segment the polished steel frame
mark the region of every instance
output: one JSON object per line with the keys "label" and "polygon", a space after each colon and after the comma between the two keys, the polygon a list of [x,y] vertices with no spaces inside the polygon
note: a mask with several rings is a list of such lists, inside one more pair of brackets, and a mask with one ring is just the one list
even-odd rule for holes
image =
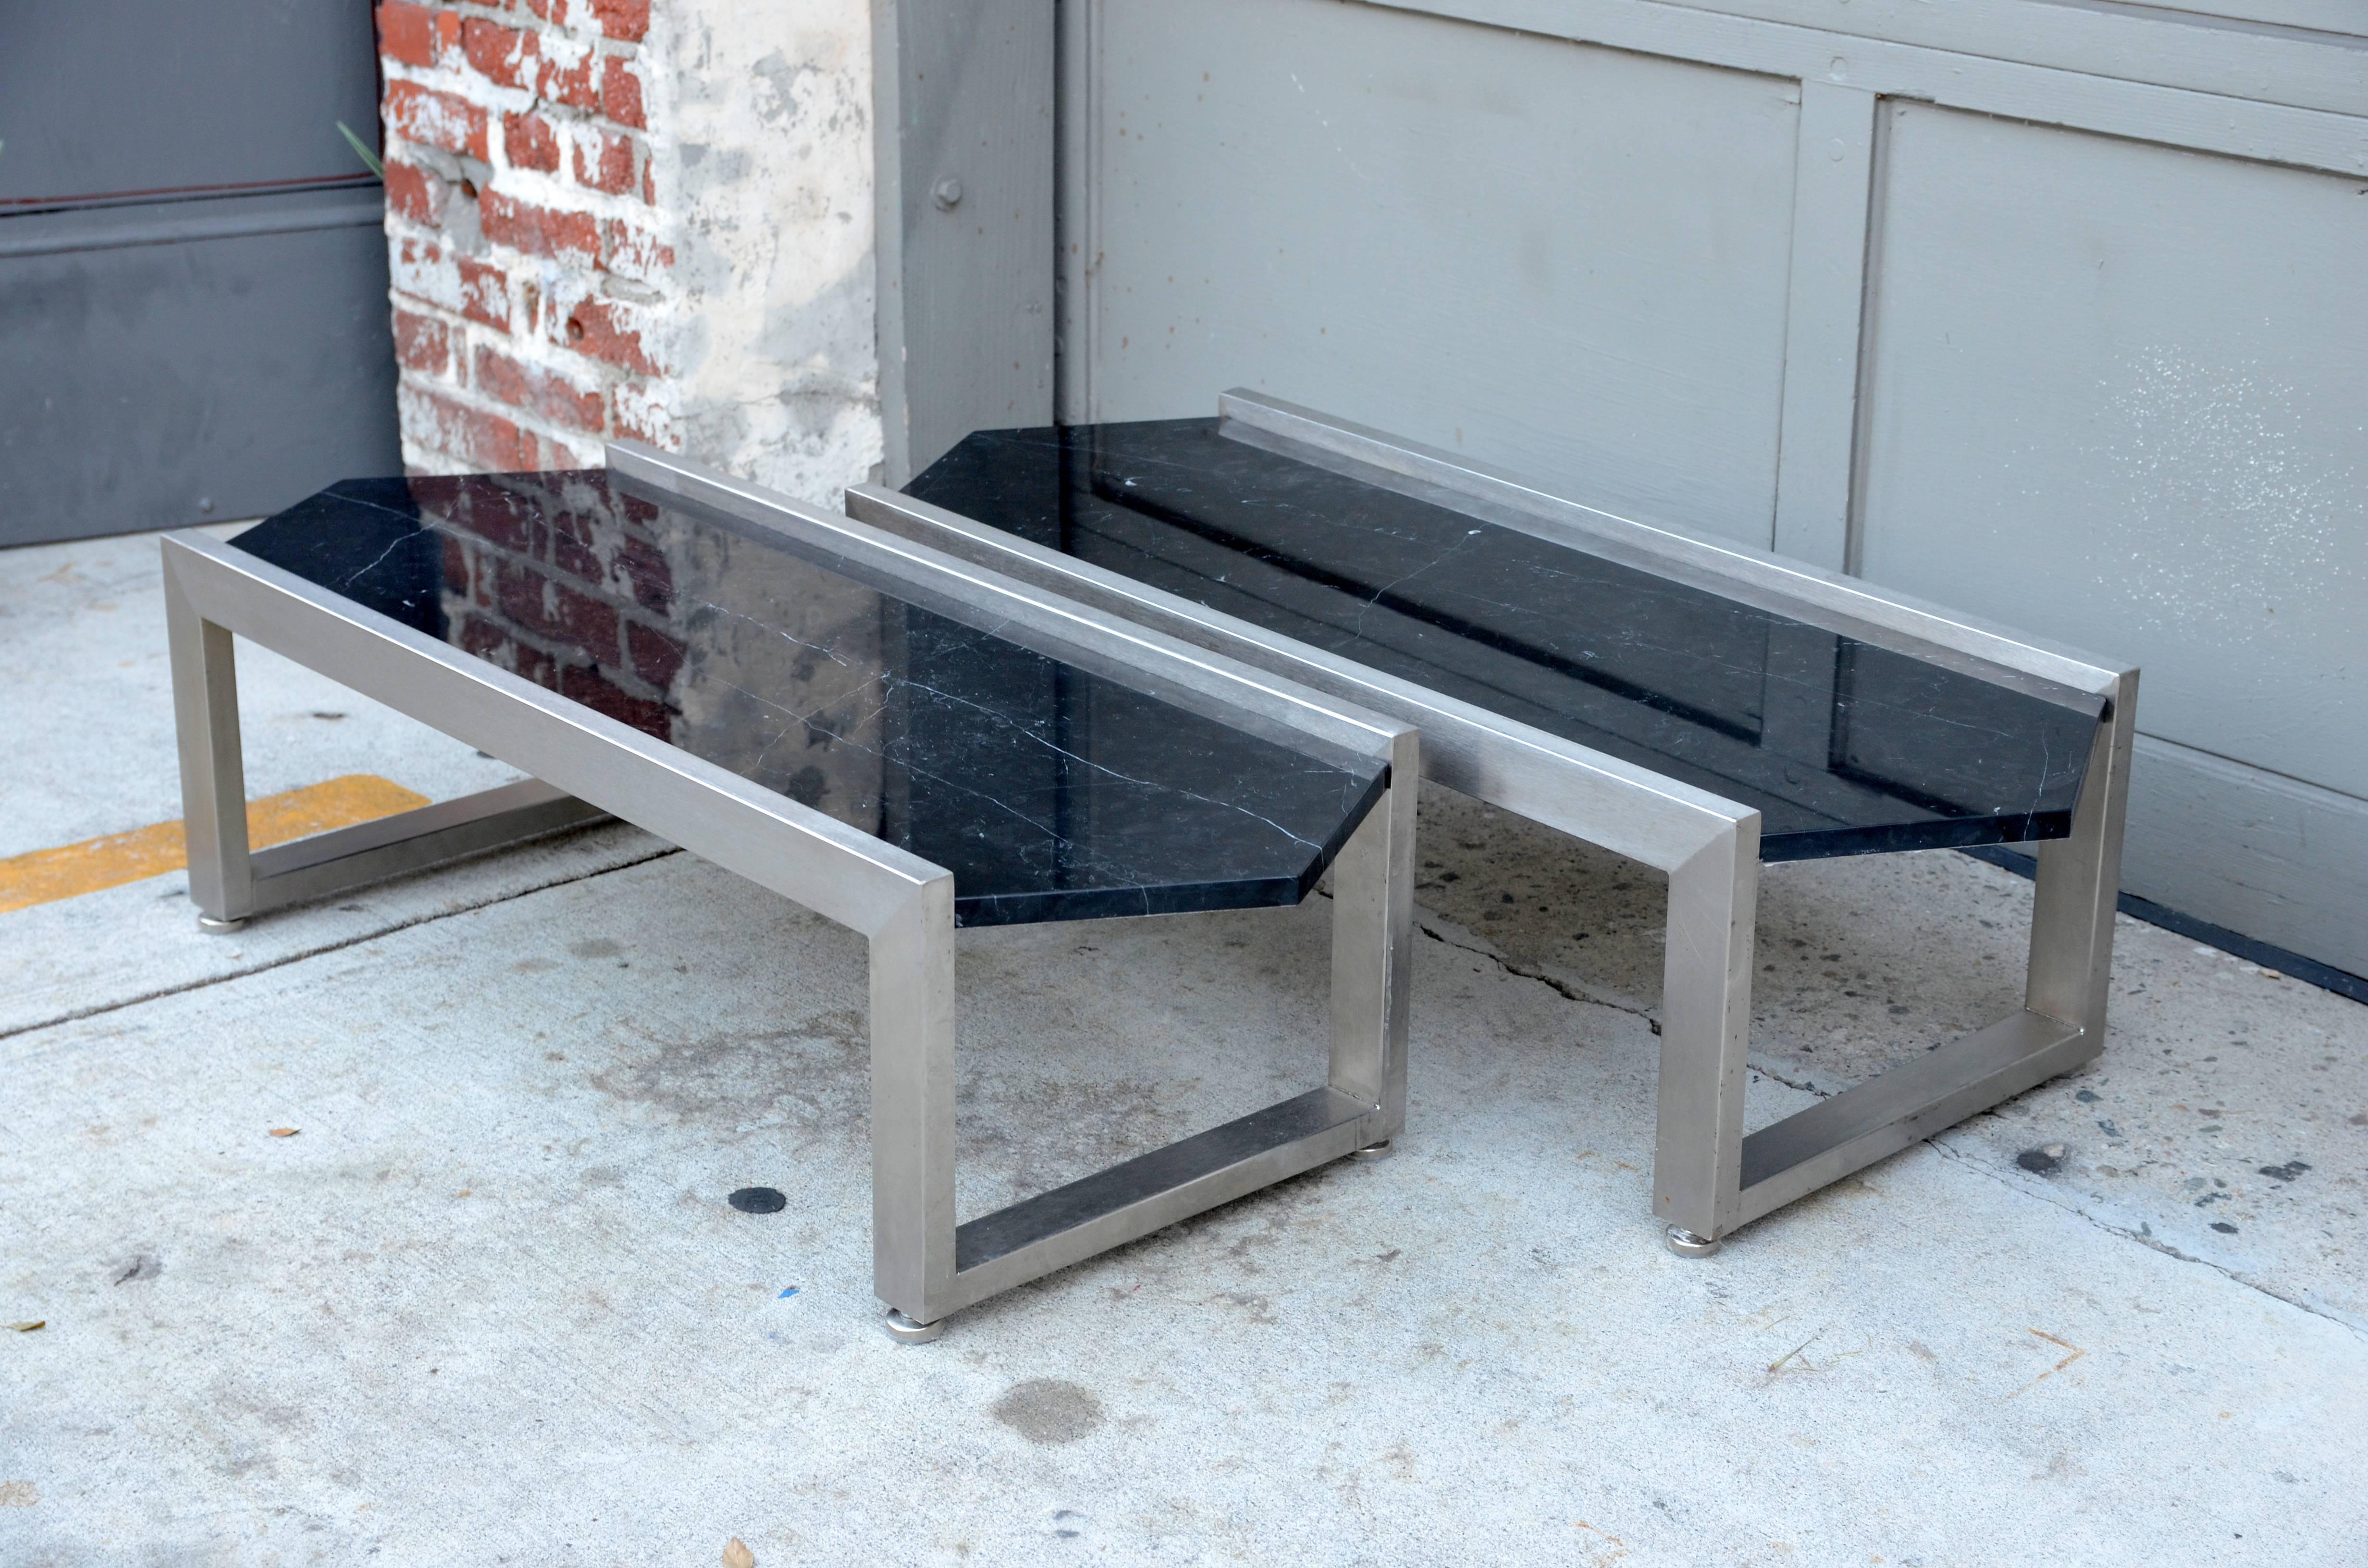
{"label": "polished steel frame", "polygon": [[1498,524],[1997,682],[2072,687],[2107,699],[2069,838],[2042,842],[2023,1008],[1756,1132],[1743,1130],[1760,813],[1712,793],[1160,591],[876,484],[848,492],[850,516],[1420,727],[1428,778],[1666,872],[1669,882],[1654,1203],[1675,1251],[1705,1255],[1734,1229],[2094,1057],[2102,1046],[2138,671],[1745,546],[1701,540],[1579,505],[1456,456],[1238,390],[1219,400],[1224,435]]}
{"label": "polished steel frame", "polygon": [[[874,1284],[902,1337],[916,1337],[956,1310],[1333,1159],[1385,1145],[1404,1125],[1417,732],[1222,656],[645,448],[619,442],[608,452],[613,472],[658,499],[689,501],[825,553],[835,571],[1229,724],[1318,755],[1379,757],[1390,767],[1387,787],[1334,860],[1330,1066],[1325,1085],[963,1224],[955,1218],[955,882],[950,871],[199,532],[174,533],[162,545],[192,900],[217,925],[605,813],[632,822],[870,938]],[[233,633],[272,649],[533,775],[528,781],[256,853],[247,847]]]}

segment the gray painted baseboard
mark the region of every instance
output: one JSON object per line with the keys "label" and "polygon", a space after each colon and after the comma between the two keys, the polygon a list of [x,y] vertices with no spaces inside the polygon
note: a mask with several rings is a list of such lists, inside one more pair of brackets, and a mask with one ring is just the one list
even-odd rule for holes
{"label": "gray painted baseboard", "polygon": [[2141,733],[2135,740],[2122,885],[2123,891],[2356,974],[2368,975],[2368,801]]}
{"label": "gray painted baseboard", "polygon": [[0,521],[0,546],[165,528],[270,513],[344,477],[401,472],[382,189],[367,187],[258,194],[0,217],[0,480],[10,503]]}

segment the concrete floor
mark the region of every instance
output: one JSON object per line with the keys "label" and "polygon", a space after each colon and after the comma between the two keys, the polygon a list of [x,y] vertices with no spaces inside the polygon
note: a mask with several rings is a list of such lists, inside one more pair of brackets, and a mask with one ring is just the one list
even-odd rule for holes
{"label": "concrete floor", "polygon": [[[713,1563],[734,1536],[764,1564],[853,1562],[2359,1562],[2368,1472],[2368,1009],[2123,921],[2110,1047],[2100,1062],[1746,1230],[1706,1263],[1668,1256],[1647,1213],[1660,892],[1652,875],[1454,796],[1425,799],[1410,1125],[1396,1158],[1330,1167],[967,1312],[931,1346],[891,1344],[869,1289],[863,951],[858,939],[630,828],[599,829],[203,937],[173,875],[0,916],[0,1322],[47,1322],[0,1338],[0,1563]],[[993,930],[962,939],[965,1214],[1252,1108],[1321,1074],[1326,913],[1303,910]],[[1755,1116],[1770,1119],[2014,1003],[2029,885],[1960,855],[1772,867],[1763,886]],[[0,765],[0,856],[177,815],[152,539],[0,551],[0,673],[17,695]],[[507,777],[495,764],[243,645],[253,792],[370,770],[440,799]],[[759,1183],[790,1195],[782,1213],[739,1214],[723,1195]]]}

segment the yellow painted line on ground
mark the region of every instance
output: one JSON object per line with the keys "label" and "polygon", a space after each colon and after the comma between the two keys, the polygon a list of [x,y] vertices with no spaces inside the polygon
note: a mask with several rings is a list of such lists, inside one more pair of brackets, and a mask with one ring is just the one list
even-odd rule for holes
{"label": "yellow painted line on ground", "polygon": [[[176,820],[54,848],[32,851],[0,860],[0,913],[64,899],[179,869],[187,864],[184,824]],[[427,798],[378,776],[351,775],[248,802],[247,814],[250,847],[260,848],[429,804]]]}

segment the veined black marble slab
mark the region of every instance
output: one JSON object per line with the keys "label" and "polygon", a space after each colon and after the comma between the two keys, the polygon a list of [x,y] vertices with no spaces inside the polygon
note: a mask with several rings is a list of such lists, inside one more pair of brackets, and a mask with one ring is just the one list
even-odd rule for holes
{"label": "veined black marble slab", "polygon": [[238,535],[235,548],[949,869],[955,875],[957,925],[995,925],[1298,903],[1387,783],[1384,761],[1299,752],[998,637],[986,611],[972,625],[938,599],[927,608],[842,558],[700,508],[655,502],[593,472],[347,481]]}
{"label": "veined black marble slab", "polygon": [[1213,418],[974,433],[905,487],[913,496],[1219,611],[1760,810],[1764,861],[2066,836],[2104,699],[2066,687],[2041,695],[1923,661],[1221,435]]}

